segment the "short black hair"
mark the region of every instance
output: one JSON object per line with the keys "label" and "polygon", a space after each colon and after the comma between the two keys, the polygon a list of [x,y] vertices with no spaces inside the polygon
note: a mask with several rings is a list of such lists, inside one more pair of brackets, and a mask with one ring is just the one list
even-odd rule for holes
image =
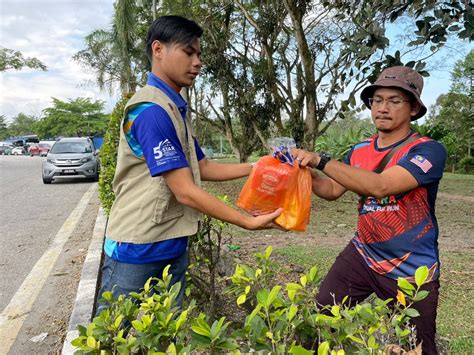
{"label": "short black hair", "polygon": [[200,38],[204,30],[196,23],[183,17],[171,15],[169,16],[163,16],[156,19],[151,25],[148,31],[146,39],[146,53],[151,65],[152,61],[152,43],[157,40],[165,44],[179,43],[185,45],[190,45],[196,38]]}

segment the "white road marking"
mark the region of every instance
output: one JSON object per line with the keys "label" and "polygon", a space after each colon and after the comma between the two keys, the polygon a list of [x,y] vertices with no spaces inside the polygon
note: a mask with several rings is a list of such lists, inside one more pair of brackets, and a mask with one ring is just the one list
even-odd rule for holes
{"label": "white road marking", "polygon": [[31,310],[53,267],[62,251],[65,244],[74,230],[82,215],[89,203],[97,188],[97,184],[93,184],[87,191],[60,229],[49,247],[37,262],[0,316],[0,354],[7,354],[14,342],[28,314]]}

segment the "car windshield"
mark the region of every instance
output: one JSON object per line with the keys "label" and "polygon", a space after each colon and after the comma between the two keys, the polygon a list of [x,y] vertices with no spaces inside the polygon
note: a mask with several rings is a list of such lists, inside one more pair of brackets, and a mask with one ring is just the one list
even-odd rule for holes
{"label": "car windshield", "polygon": [[83,142],[56,142],[51,150],[51,153],[56,154],[79,153],[91,153],[92,151],[92,147],[89,143]]}

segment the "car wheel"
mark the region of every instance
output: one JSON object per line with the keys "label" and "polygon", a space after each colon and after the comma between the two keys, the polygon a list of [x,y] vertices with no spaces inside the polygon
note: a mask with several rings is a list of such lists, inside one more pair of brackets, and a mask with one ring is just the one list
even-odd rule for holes
{"label": "car wheel", "polygon": [[92,178],[91,176],[90,181],[97,182],[99,181],[99,174],[97,171],[96,173]]}
{"label": "car wheel", "polygon": [[42,179],[44,184],[50,184],[52,183],[52,179],[45,178],[43,177]]}

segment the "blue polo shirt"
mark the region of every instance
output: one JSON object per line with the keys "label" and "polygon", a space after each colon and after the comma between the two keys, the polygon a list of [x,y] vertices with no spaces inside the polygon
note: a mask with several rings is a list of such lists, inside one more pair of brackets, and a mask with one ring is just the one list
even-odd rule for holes
{"label": "blue polo shirt", "polygon": [[[171,119],[166,111],[161,107],[153,103],[143,103],[132,108],[123,123],[124,134],[131,150],[135,156],[146,161],[151,176],[159,176],[168,171],[189,166]],[[139,244],[119,242],[106,238],[104,246],[105,253],[113,259],[122,262],[136,264],[141,264],[173,259],[183,254],[187,247],[187,236],[155,243]],[[164,92],[176,105],[184,121],[187,111],[187,104],[184,99],[162,80],[152,73],[149,73],[147,84],[156,87]],[[196,139],[194,139],[198,161],[205,157]]]}

